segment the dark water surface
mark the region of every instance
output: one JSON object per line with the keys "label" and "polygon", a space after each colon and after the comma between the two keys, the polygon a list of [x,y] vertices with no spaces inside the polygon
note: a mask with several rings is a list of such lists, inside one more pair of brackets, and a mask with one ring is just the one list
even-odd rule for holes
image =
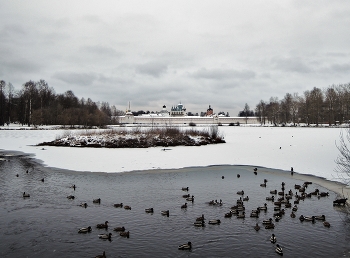
{"label": "dark water surface", "polygon": [[[67,171],[44,167],[22,155],[2,156],[0,163],[0,257],[93,257],[105,251],[108,257],[279,257],[275,252],[275,245],[268,240],[273,232],[277,237],[277,241],[283,248],[285,257],[349,257],[350,230],[349,219],[342,209],[333,207],[332,202],[336,197],[335,193],[330,192],[330,196],[319,199],[315,197],[300,202],[296,218],[290,218],[291,209],[286,209],[286,214],[279,222],[275,222],[276,228],[268,230],[262,227],[261,221],[273,217],[273,203],[265,200],[266,196],[271,196],[270,190],[280,190],[282,181],[286,183],[286,190],[292,189],[295,194],[294,185],[304,183],[294,179],[286,172],[274,174],[263,172],[271,170],[260,167],[256,176],[253,172],[253,168],[240,166],[217,166],[202,168],[189,168],[174,170],[120,173],[86,173]],[[250,199],[246,203],[246,219],[223,218],[240,196],[235,193],[243,189]],[[331,224],[331,228],[324,227],[321,221],[301,223],[298,218],[301,214],[308,216],[324,214]],[[221,219],[221,225],[208,225],[203,228],[195,228],[192,223],[203,213],[206,219]],[[185,186],[190,188],[188,193],[195,196],[194,203],[188,202],[187,210],[179,207],[187,201],[181,196],[187,193],[181,190]],[[250,211],[268,202],[267,213],[261,212],[259,218],[249,218]],[[113,228],[123,225],[130,233],[130,238],[122,238]],[[191,251],[178,250],[178,245],[192,241],[193,247]],[[113,233],[111,241],[105,241],[98,238],[99,233]],[[80,227],[92,226],[92,233],[77,234]],[[114,208],[113,203],[121,203],[132,206],[130,211],[120,208]],[[105,222],[110,221],[108,230],[96,229],[96,224]],[[222,206],[210,206],[208,202],[215,199],[224,201]],[[321,191],[329,191],[313,183],[306,191],[311,193],[316,187]],[[160,215],[161,210],[170,210],[170,217]],[[145,213],[145,208],[154,207],[154,214]],[[268,180],[266,189],[260,186],[265,178]],[[93,204],[92,199],[101,198],[101,204]],[[257,233],[253,227],[258,222],[261,228]],[[86,209],[78,205],[84,201],[89,205]],[[30,193],[30,198],[22,198],[23,192]],[[67,195],[75,195],[75,200],[68,200]],[[74,184],[78,187],[74,190],[70,186]]]}

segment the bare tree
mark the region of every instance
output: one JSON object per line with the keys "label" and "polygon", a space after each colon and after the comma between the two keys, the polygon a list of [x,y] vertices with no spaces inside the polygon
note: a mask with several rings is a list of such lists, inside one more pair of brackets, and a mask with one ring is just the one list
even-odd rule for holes
{"label": "bare tree", "polygon": [[6,85],[6,82],[3,80],[1,80],[0,83],[0,126],[3,126],[4,124],[4,109],[5,97],[3,93],[3,91]]}
{"label": "bare tree", "polygon": [[344,137],[343,131],[341,131],[339,144],[336,144],[337,147],[340,153],[339,154],[335,162],[336,162],[337,166],[335,170],[346,185],[349,185],[350,181],[350,148],[349,150],[350,144],[350,128],[346,128],[346,132]]}
{"label": "bare tree", "polygon": [[245,119],[247,125],[248,116],[250,111],[250,108],[248,104],[246,102],[245,105],[244,110],[243,110],[245,114]]}

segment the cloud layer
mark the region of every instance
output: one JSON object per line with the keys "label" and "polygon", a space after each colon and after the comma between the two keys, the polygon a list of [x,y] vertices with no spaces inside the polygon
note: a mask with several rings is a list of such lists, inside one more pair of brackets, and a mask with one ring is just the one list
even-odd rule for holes
{"label": "cloud layer", "polygon": [[314,87],[325,88],[332,84],[349,83],[350,60],[350,35],[348,31],[350,24],[350,4],[346,1],[218,1],[126,1],[52,1],[34,0],[29,2],[0,0],[0,78],[13,84],[19,90],[26,81],[44,79],[60,94],[70,89],[79,97],[90,98],[96,101],[106,101],[124,110],[129,100],[133,110],[160,110],[164,104],[170,107],[181,101],[192,112],[204,111],[210,103],[215,112],[224,111],[236,116],[247,102],[252,109],[261,99],[268,100],[272,95],[282,99],[286,93],[303,92]]}

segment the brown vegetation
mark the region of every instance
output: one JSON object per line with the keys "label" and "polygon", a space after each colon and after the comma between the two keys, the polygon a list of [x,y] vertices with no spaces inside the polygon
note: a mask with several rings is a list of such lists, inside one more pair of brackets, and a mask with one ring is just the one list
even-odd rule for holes
{"label": "brown vegetation", "polygon": [[122,129],[118,130],[114,129],[99,131],[94,131],[82,133],[78,135],[74,135],[66,133],[62,136],[53,141],[38,144],[38,146],[57,146],[80,147],[94,147],[117,148],[145,148],[159,146],[167,147],[170,146],[177,146],[181,145],[186,146],[197,146],[220,143],[225,143],[224,137],[220,135],[217,126],[212,126],[204,130],[184,129],[173,127],[159,127],[147,129],[136,127],[130,130]]}

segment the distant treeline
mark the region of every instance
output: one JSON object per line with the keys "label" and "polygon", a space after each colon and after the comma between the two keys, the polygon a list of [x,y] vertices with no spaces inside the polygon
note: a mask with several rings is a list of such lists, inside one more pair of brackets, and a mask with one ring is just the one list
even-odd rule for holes
{"label": "distant treeline", "polygon": [[117,119],[112,121],[112,117],[123,113],[114,106],[110,107],[108,102],[96,103],[89,98],[87,100],[77,98],[72,91],[68,91],[62,94],[56,94],[54,89],[44,80],[36,82],[30,80],[22,85],[22,89],[16,91],[12,84],[4,81],[0,79],[0,125],[15,122],[24,125],[63,125],[67,126],[82,125],[86,127],[97,126],[101,126],[118,123]]}
{"label": "distant treeline", "polygon": [[283,99],[279,101],[277,97],[271,97],[269,101],[260,100],[255,109],[255,114],[260,120],[262,124],[268,123],[277,124],[293,123],[295,124],[299,123],[312,124],[327,124],[332,125],[337,124],[348,123],[350,119],[350,83],[346,84],[332,85],[323,90],[315,87],[310,91],[308,90],[301,95],[287,93]]}

